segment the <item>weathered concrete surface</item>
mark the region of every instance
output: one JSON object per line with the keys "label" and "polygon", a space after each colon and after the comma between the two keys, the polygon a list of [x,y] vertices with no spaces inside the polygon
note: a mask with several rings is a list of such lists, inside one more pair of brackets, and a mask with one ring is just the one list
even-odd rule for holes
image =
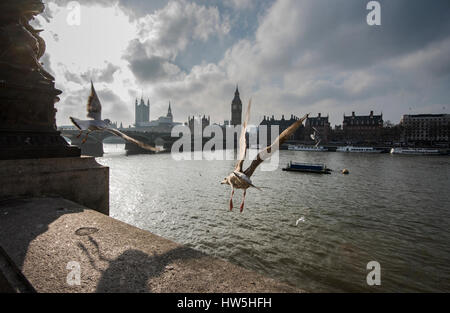
{"label": "weathered concrete surface", "polygon": [[[297,292],[301,291],[292,287],[265,277],[227,262],[204,254],[124,223],[70,201],[59,198],[37,198],[22,200],[13,200],[0,202],[0,244],[35,289],[39,292],[221,292]],[[70,271],[67,266],[70,261],[79,262],[81,273],[81,285],[71,286],[65,282]]]}
{"label": "weathered concrete surface", "polygon": [[100,165],[91,157],[76,157],[70,158],[27,159],[21,160],[0,160],[0,199],[10,198],[52,196],[59,196],[73,201],[105,214],[109,215],[109,168]]}

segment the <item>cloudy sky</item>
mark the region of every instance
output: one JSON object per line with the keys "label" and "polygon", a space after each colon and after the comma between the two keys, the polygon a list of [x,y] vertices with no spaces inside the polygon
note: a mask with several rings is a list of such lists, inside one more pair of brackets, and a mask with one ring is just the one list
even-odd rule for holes
{"label": "cloudy sky", "polygon": [[57,106],[57,125],[67,125],[69,116],[83,117],[92,78],[103,105],[103,117],[129,125],[134,122],[134,100],[143,93],[151,102],[151,120],[166,113],[169,100],[171,100],[175,121],[185,122],[188,115],[209,114],[215,123],[230,118],[230,105],[237,83],[244,103],[253,98],[252,122],[257,124],[264,115],[301,115],[307,112],[329,114],[332,125],[341,124],[343,114],[367,114],[371,110],[383,113],[384,119],[398,122],[402,114],[433,113],[450,113],[450,0],[381,0],[381,26],[369,26],[366,21],[368,0],[127,0],[80,0],[80,24],[73,17],[73,7],[65,0],[46,0],[46,12],[33,23],[46,31],[41,33],[47,43],[47,51],[41,61],[56,78],[56,86],[64,92]]}

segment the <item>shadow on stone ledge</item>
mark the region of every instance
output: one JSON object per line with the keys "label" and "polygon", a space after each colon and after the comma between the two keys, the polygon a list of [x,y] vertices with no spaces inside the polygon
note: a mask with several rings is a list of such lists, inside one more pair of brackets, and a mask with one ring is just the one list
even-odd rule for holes
{"label": "shadow on stone ledge", "polygon": [[[102,273],[96,291],[101,293],[108,292],[151,292],[148,287],[148,282],[151,278],[159,276],[167,270],[167,266],[177,260],[184,260],[194,258],[200,258],[206,256],[202,253],[186,247],[178,247],[161,254],[155,253],[151,256],[139,250],[133,249],[126,250],[118,257],[114,259],[109,259],[102,254],[99,245],[95,239],[90,236],[88,236],[90,242],[94,249],[90,249],[80,242],[78,245],[88,257],[91,264],[94,268]],[[103,271],[98,264],[98,261],[108,262],[108,267]]]}

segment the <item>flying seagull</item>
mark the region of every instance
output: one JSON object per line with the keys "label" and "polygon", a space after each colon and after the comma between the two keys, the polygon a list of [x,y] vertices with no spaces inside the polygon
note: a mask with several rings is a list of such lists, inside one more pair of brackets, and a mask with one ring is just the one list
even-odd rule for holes
{"label": "flying seagull", "polygon": [[82,120],[72,117],[70,117],[71,122],[80,130],[80,134],[76,137],[80,137],[82,135],[83,131],[87,131],[86,135],[82,141],[82,143],[85,143],[90,133],[94,131],[105,131],[109,132],[126,140],[135,144],[144,149],[149,150],[156,152],[161,150],[137,140],[123,133],[118,130],[113,128],[109,119],[101,120],[101,104],[99,99],[94,88],[92,81],[91,82],[91,93],[88,99],[87,107],[88,115],[87,113],[88,120]]}
{"label": "flying seagull", "polygon": [[300,222],[304,222],[305,221],[305,217],[303,216],[299,218],[296,222],[296,227],[299,223]]}
{"label": "flying seagull", "polygon": [[278,150],[280,145],[284,143],[296,130],[308,116],[308,114],[295,122],[280,134],[271,145],[267,146],[264,150],[260,151],[249,167],[243,172],[243,165],[247,149],[246,134],[247,125],[249,120],[251,104],[251,99],[250,99],[241,132],[239,143],[240,148],[239,153],[239,157],[233,172],[226,177],[220,184],[225,184],[230,185],[232,189],[229,205],[230,211],[233,209],[233,203],[232,199],[234,194],[235,188],[240,189],[244,189],[243,198],[240,208],[240,212],[243,212],[245,198],[247,189],[251,187],[261,190],[261,189],[253,185],[250,178],[258,166],[273,153]]}
{"label": "flying seagull", "polygon": [[321,141],[320,136],[319,138],[320,132],[314,127],[312,127],[314,131],[314,133],[310,135],[311,139],[316,142],[315,147],[317,147]]}

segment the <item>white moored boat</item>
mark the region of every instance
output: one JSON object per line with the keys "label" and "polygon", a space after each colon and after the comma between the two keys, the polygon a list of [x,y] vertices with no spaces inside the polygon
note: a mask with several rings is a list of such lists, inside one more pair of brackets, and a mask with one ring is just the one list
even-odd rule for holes
{"label": "white moored boat", "polygon": [[342,146],[344,147],[339,147],[335,150],[338,152],[346,152],[365,153],[381,153],[382,151],[383,150],[379,150],[372,147],[364,147],[346,146]]}
{"label": "white moored boat", "polygon": [[437,149],[414,148],[392,148],[390,152],[392,154],[396,154],[415,155],[439,155],[440,153],[441,152]]}
{"label": "white moored boat", "polygon": [[307,151],[320,152],[324,152],[328,151],[328,149],[322,146],[313,146],[295,145],[288,145],[288,150],[299,151]]}

